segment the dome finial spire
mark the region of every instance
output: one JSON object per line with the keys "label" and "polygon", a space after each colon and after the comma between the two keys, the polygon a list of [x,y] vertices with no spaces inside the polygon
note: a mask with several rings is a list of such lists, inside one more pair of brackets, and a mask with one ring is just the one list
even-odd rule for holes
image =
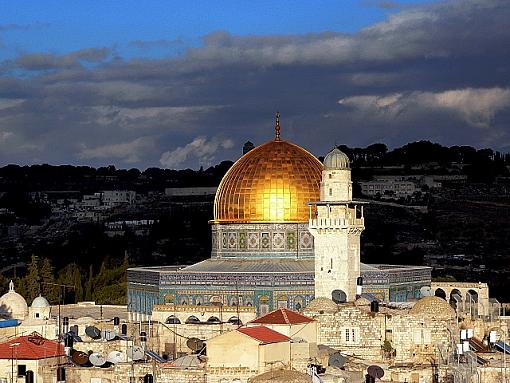
{"label": "dome finial spire", "polygon": [[275,141],[280,141],[280,129],[281,131],[280,122],[280,115],[278,111],[277,110],[275,117]]}

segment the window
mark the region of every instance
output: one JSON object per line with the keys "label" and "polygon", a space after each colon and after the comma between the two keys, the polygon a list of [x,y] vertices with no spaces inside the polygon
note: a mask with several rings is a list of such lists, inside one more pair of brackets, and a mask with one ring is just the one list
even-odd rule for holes
{"label": "window", "polygon": [[330,188],[329,191],[329,196],[332,196],[332,188]]}
{"label": "window", "polygon": [[18,377],[25,376],[26,374],[26,365],[17,364],[19,365],[17,366],[18,372]]}
{"label": "window", "polygon": [[344,343],[348,343],[353,344],[359,343],[359,329],[355,328],[343,328],[343,338]]}

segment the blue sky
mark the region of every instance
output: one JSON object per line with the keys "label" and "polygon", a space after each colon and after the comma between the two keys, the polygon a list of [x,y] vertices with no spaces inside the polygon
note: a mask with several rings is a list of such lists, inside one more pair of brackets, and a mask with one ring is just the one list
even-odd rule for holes
{"label": "blue sky", "polygon": [[[213,31],[224,30],[235,35],[262,35],[299,34],[315,32],[355,32],[362,28],[384,19],[386,15],[407,6],[425,2],[421,0],[385,1],[338,0],[322,1],[158,1],[53,1],[45,0],[21,2],[8,1],[3,4],[0,19],[0,24],[14,27],[3,34],[2,58],[11,58],[21,53],[42,52],[64,53],[88,47],[115,47],[117,53],[124,57],[154,57],[176,54],[182,47],[199,45],[201,37]],[[149,48],[137,49],[136,41],[158,41]],[[164,45],[161,40],[176,43]]]}
{"label": "blue sky", "polygon": [[339,0],[335,1],[147,1],[3,1],[0,16],[0,166],[9,163],[82,164],[96,166],[192,168],[213,165],[224,159],[237,160],[244,142],[264,143],[273,136],[273,115],[280,110],[283,138],[303,146],[316,155],[323,155],[335,143],[361,147],[380,142],[394,148],[415,140],[429,140],[446,145],[468,145],[510,152],[510,2],[506,0],[439,0],[435,1]]}

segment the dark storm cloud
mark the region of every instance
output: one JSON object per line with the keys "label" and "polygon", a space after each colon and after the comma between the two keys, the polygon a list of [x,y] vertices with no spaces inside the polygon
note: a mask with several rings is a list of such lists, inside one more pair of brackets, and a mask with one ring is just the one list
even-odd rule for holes
{"label": "dark storm cloud", "polygon": [[[90,163],[96,165],[114,163],[120,166],[164,166],[175,167],[207,165],[223,159],[237,157],[243,142],[249,139],[257,143],[271,138],[273,113],[278,109],[282,114],[283,136],[321,155],[335,142],[353,145],[365,145],[378,141],[397,146],[415,139],[432,139],[443,143],[510,148],[510,30],[507,26],[510,15],[510,5],[507,1],[485,0],[454,0],[419,7],[405,8],[382,22],[354,34],[333,33],[275,36],[235,36],[221,30],[205,36],[201,47],[191,48],[176,58],[121,60],[109,49],[87,49],[60,56],[45,54],[22,56],[5,68],[0,81],[0,162],[37,161]],[[32,74],[27,80],[18,75],[22,70]]]}
{"label": "dark storm cloud", "polygon": [[174,39],[170,40],[164,39],[160,39],[156,40],[136,40],[132,41],[129,43],[130,45],[140,49],[149,49],[161,47],[172,47],[178,45],[183,44],[183,40],[181,39]]}
{"label": "dark storm cloud", "polygon": [[62,69],[80,65],[80,62],[89,62],[87,63],[99,62],[106,59],[111,54],[111,50],[107,48],[88,48],[72,52],[65,55],[58,55],[47,53],[40,53],[26,54],[19,57],[15,60],[15,66],[24,70],[34,71],[56,69]]}

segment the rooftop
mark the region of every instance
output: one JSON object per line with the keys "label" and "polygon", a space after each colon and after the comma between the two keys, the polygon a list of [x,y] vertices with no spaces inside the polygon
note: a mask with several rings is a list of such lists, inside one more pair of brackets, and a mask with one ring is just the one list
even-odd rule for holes
{"label": "rooftop", "polygon": [[235,330],[250,337],[264,344],[284,342],[290,341],[290,338],[278,332],[268,328],[264,326],[257,326],[253,327],[243,327]]}
{"label": "rooftop", "polygon": [[281,308],[276,310],[258,318],[249,323],[266,324],[288,324],[286,325],[300,324],[313,322],[313,319],[312,319],[297,312],[292,311],[285,308]]}
{"label": "rooftop", "polygon": [[63,345],[51,340],[43,338],[39,333],[33,333],[30,335],[17,337],[4,342],[0,343],[0,359],[12,359],[13,357],[19,360],[36,360],[65,355]]}

